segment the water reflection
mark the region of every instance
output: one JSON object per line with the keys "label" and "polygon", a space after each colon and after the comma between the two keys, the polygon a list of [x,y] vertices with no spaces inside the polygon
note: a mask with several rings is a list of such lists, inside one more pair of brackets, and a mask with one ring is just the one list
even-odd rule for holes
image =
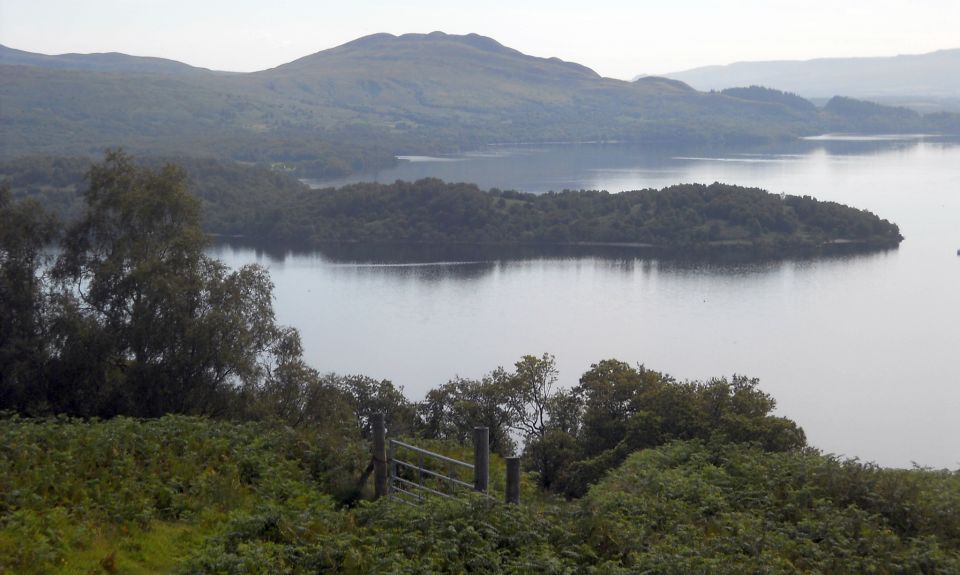
{"label": "water reflection", "polygon": [[829,262],[849,263],[855,260],[880,257],[897,252],[896,248],[866,248],[850,245],[831,246],[817,252],[799,253],[781,257],[734,249],[722,249],[692,253],[620,246],[540,245],[422,245],[346,244],[322,245],[313,249],[293,246],[262,245],[252,242],[231,240],[218,243],[208,252],[213,256],[226,261],[255,261],[270,267],[283,267],[287,263],[296,267],[322,267],[333,273],[349,273],[370,276],[386,276],[403,279],[433,282],[445,280],[464,281],[477,280],[496,272],[508,272],[533,262],[575,265],[577,261],[589,260],[591,265],[608,273],[632,274],[637,272],[648,273],[652,271],[675,274],[754,275],[779,272],[786,265],[800,267]]}
{"label": "water reflection", "polygon": [[833,161],[850,161],[860,157],[872,157],[882,154],[899,154],[920,147],[954,147],[960,142],[956,137],[927,136],[918,138],[895,140],[879,137],[855,139],[793,140],[772,145],[737,146],[638,144],[572,144],[492,146],[483,151],[442,157],[403,157],[395,167],[333,180],[304,180],[313,187],[327,187],[367,181],[390,183],[398,179],[411,181],[427,177],[435,177],[453,182],[472,182],[483,188],[512,189],[536,193],[569,189],[603,189],[617,191],[665,186],[677,183],[695,181],[713,182],[709,174],[697,174],[698,166],[704,162],[781,165],[798,164],[818,155]]}
{"label": "water reflection", "polygon": [[[217,246],[212,252],[233,267],[256,261],[269,267],[274,280],[278,320],[301,329],[307,361],[317,369],[392,379],[416,399],[455,375],[478,377],[500,365],[509,366],[523,354],[556,354],[562,385],[574,385],[591,364],[608,357],[649,366],[683,378],[700,379],[739,372],[760,378],[762,388],[777,399],[779,412],[800,422],[812,444],[827,451],[905,467],[911,462],[956,468],[960,461],[960,365],[957,361],[960,271],[960,226],[960,148],[952,141],[927,139],[915,142],[801,141],[771,149],[674,149],[609,146],[538,147],[466,157],[465,161],[405,163],[403,176],[390,172],[383,181],[431,176],[530,191],[567,188],[630,189],[715,180],[835,201],[870,210],[899,224],[906,239],[899,249],[863,254],[844,247],[826,255],[795,255],[777,260],[722,254],[673,256],[616,247],[337,246],[307,251],[295,247]],[[770,158],[772,162],[722,162],[715,158]],[[675,160],[679,156],[704,160]]]}

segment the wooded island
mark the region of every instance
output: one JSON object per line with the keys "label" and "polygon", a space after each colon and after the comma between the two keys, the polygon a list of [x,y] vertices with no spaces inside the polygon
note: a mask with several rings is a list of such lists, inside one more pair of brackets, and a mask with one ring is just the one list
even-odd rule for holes
{"label": "wooded island", "polygon": [[[852,244],[868,248],[896,247],[902,239],[898,226],[867,211],[810,197],[776,194],[759,189],[723,184],[686,184],[617,193],[592,190],[568,190],[538,194],[492,189],[483,191],[475,185],[430,179],[389,184],[363,183],[336,188],[311,189],[291,176],[266,169],[215,160],[180,159],[189,189],[200,201],[203,230],[209,234],[308,248],[331,243],[418,244],[586,245],[611,244],[679,250],[710,248],[759,249],[770,255],[841,244]],[[35,158],[0,164],[0,175],[8,178],[14,197],[32,197],[65,220],[78,217],[89,161],[78,158]],[[164,162],[154,158],[145,164],[158,167]]]}

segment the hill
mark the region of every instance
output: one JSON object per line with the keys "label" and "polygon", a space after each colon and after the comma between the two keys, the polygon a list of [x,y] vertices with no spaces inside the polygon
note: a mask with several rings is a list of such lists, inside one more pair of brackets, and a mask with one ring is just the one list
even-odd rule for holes
{"label": "hill", "polygon": [[761,85],[796,93],[807,98],[824,99],[839,95],[898,105],[912,104],[920,110],[929,111],[944,109],[960,110],[960,48],[915,55],[902,55],[890,57],[852,58],[826,58],[801,61],[768,61],[746,62],[702,67],[666,74],[667,77],[685,82],[700,90],[720,90],[740,86]]}
{"label": "hill", "polygon": [[[758,142],[822,133],[830,126],[822,113],[772,101],[760,101],[696,91],[679,82],[661,79],[629,82],[603,78],[585,66],[552,58],[534,58],[479,35],[432,34],[371,35],[263,72],[224,75],[164,60],[118,55],[43,56],[5,49],[0,71],[0,124],[3,128],[0,159],[32,155],[97,155],[106,147],[123,146],[134,153],[156,155],[186,154],[283,165],[308,175],[331,176],[392,164],[395,154],[453,151],[495,142],[579,141]],[[938,131],[939,120],[917,116],[905,131]]]}
{"label": "hill", "polygon": [[80,70],[111,73],[155,74],[179,76],[184,75],[223,74],[225,72],[216,72],[203,68],[194,67],[177,61],[161,58],[132,56],[114,52],[108,53],[80,54],[74,53],[55,55],[47,55],[18,50],[0,44],[0,64],[26,66],[64,70]]}

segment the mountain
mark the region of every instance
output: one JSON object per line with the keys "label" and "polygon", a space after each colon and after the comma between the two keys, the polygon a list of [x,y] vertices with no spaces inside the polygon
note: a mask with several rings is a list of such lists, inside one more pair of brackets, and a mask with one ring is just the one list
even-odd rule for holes
{"label": "mountain", "polygon": [[700,90],[721,90],[726,88],[760,85],[795,93],[808,98],[829,98],[837,95],[900,104],[960,101],[960,48],[915,55],[902,55],[891,57],[849,58],[829,58],[800,61],[774,61],[740,62],[722,66],[708,66],[669,74],[665,76],[685,82]]}
{"label": "mountain", "polygon": [[[95,155],[107,147],[123,146],[137,154],[189,154],[282,165],[306,174],[335,175],[390,164],[396,154],[452,151],[500,142],[596,141],[695,142],[759,142],[820,133],[836,125],[834,114],[773,95],[704,93],[673,79],[649,77],[631,83],[602,77],[585,66],[557,59],[532,57],[476,34],[461,36],[436,32],[428,34],[374,34],[268,70],[251,73],[222,74],[160,59],[104,54],[46,56],[5,49],[0,72],[0,159],[31,155]],[[885,123],[903,131],[936,131],[932,120],[916,115],[904,118],[895,114],[897,121]],[[842,124],[857,129],[856,120]]]}
{"label": "mountain", "polygon": [[226,72],[216,72],[203,68],[194,67],[177,61],[162,58],[133,56],[114,52],[108,53],[47,55],[18,50],[0,44],[0,65],[15,65],[64,70],[80,70],[110,73],[151,74],[172,75],[223,74]]}

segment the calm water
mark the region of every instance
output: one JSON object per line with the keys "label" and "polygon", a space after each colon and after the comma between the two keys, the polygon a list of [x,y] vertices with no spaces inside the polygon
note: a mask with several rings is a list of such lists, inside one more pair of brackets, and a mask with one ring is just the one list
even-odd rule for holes
{"label": "calm water", "polygon": [[663,186],[680,182],[724,182],[763,187],[775,192],[810,195],[866,208],[898,223],[907,239],[898,250],[871,254],[745,263],[662,260],[629,251],[532,253],[444,250],[372,254],[362,251],[272,255],[247,248],[218,247],[213,252],[233,267],[256,261],[270,267],[276,286],[278,319],[301,329],[309,361],[320,370],[365,374],[398,382],[413,399],[456,375],[478,377],[499,365],[509,366],[524,354],[555,353],[563,382],[571,386],[592,363],[608,357],[641,364],[690,380],[741,373],[760,378],[762,388],[778,399],[778,412],[800,422],[812,444],[825,450],[893,466],[960,467],[960,209],[960,145],[929,139],[909,141],[805,141],[779,149],[719,153],[708,150],[660,150],[612,145],[494,148],[489,153],[434,160],[419,158],[372,176],[383,181],[431,176],[536,192],[567,188],[620,190]]}

